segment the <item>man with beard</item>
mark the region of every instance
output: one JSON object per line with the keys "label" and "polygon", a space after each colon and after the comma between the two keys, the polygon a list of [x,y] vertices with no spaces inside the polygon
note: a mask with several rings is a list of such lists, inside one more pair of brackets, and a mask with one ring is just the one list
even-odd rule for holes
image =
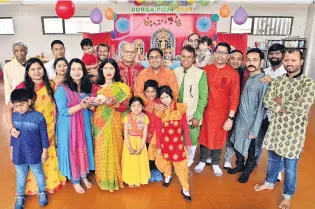
{"label": "man with beard", "polygon": [[269,190],[274,188],[281,165],[282,158],[284,162],[285,173],[283,188],[283,199],[278,208],[285,209],[290,209],[290,201],[296,190],[297,167],[300,156],[304,147],[306,130],[308,122],[308,113],[315,100],[315,81],[302,73],[301,68],[304,61],[302,51],[295,49],[285,51],[283,65],[288,74],[275,78],[272,82],[264,99],[265,106],[272,111],[273,115],[262,146],[268,150],[268,166],[266,178],[264,183],[254,187],[255,191]]}
{"label": "man with beard", "polygon": [[[249,177],[256,165],[256,154],[258,150],[257,145],[259,140],[258,135],[265,111],[263,104],[263,99],[269,85],[259,80],[265,76],[260,67],[264,57],[263,52],[257,48],[251,48],[246,54],[246,68],[249,72],[250,76],[247,81],[241,96],[240,103],[232,136],[229,141],[233,144],[236,156],[236,168],[227,170],[229,174],[235,174],[238,172],[243,172],[238,181],[241,183],[245,183],[248,181]],[[244,166],[246,154],[248,157]]]}
{"label": "man with beard", "polygon": [[206,73],[208,82],[209,94],[208,104],[205,109],[203,117],[203,124],[201,128],[200,136],[199,140],[200,144],[200,163],[195,168],[195,172],[200,172],[204,169],[206,162],[210,163],[210,159],[207,159],[210,151],[210,156],[212,159],[212,166],[215,176],[222,176],[223,172],[219,166],[220,156],[227,139],[228,132],[232,127],[235,114],[239,104],[240,86],[239,74],[230,66],[226,64],[229,57],[230,49],[230,45],[224,42],[220,42],[216,47],[214,55],[214,64],[207,65],[204,69]]}
{"label": "man with beard", "polygon": [[[277,43],[272,45],[271,45],[269,49],[268,50],[268,59],[271,65],[270,67],[264,70],[266,75],[265,77],[261,79],[262,82],[266,82],[268,83],[272,82],[272,80],[287,73],[287,72],[284,68],[282,62],[285,49],[284,45]],[[260,132],[260,137],[264,138],[265,135],[267,131],[272,116],[272,112],[271,110],[267,110],[267,114],[265,116],[264,120],[263,120]],[[262,147],[258,152],[257,157],[256,164],[258,164],[259,159],[261,155],[262,149]],[[278,176],[278,181],[282,180],[281,169]]]}
{"label": "man with beard", "polygon": [[[240,50],[236,49],[231,51],[230,56],[228,62],[228,64],[232,67],[239,73],[240,79],[240,90],[242,93],[242,90],[249,76],[249,74],[248,70],[244,69],[242,66],[243,57],[243,53]],[[233,144],[228,139],[228,141],[225,148],[225,158],[224,169],[228,169],[232,167],[231,162],[234,151]],[[229,138],[232,134],[234,127],[234,125],[231,130],[229,132]]]}

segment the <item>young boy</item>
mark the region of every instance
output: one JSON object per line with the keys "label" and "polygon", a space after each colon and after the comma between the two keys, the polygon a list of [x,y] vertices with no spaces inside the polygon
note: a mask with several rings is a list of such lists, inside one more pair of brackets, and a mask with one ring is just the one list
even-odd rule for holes
{"label": "young boy", "polygon": [[93,43],[91,39],[87,38],[86,38],[82,40],[80,45],[84,53],[84,57],[83,55],[82,60],[86,66],[86,68],[89,72],[90,69],[94,69],[98,67],[98,61],[97,57],[93,54]]}
{"label": "young boy", "polygon": [[[148,128],[148,134],[146,144],[148,149],[149,165],[150,165],[151,177],[150,182],[159,182],[163,181],[163,177],[162,175],[158,170],[155,164],[156,143],[156,139],[155,130],[156,129],[155,125],[155,121],[156,117],[155,114],[146,108],[145,107],[145,112],[149,118],[150,122]],[[157,103],[159,103],[159,99],[157,97],[158,88],[158,84],[157,81],[153,80],[147,80],[144,84],[144,92],[145,96],[148,100],[153,101]]]}
{"label": "young boy", "polygon": [[212,45],[212,41],[210,37],[205,36],[200,39],[199,48],[199,50],[197,50],[196,65],[197,67],[202,69],[204,67],[212,62],[212,55],[210,51],[211,45]]}
{"label": "young boy", "polygon": [[[31,99],[29,99],[29,95],[25,89],[16,89],[11,94],[10,98],[15,111],[13,113],[12,118],[14,126],[10,126],[11,142],[10,140],[11,152],[11,157],[16,169],[17,194],[15,206],[15,209],[24,209],[26,180],[28,174],[29,168],[35,177],[38,187],[38,191],[39,203],[41,207],[46,206],[48,202],[46,191],[46,186],[45,177],[42,165],[48,158],[48,151],[49,143],[46,122],[42,114],[34,110],[30,109]],[[14,127],[19,131],[18,134],[11,133],[12,127]]]}

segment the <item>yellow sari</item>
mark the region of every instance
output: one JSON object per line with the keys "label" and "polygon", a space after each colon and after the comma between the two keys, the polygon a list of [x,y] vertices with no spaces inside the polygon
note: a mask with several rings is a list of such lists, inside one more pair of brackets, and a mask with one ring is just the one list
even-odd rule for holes
{"label": "yellow sari", "polygon": [[[123,144],[123,138],[122,113],[118,111],[114,105],[102,105],[97,107],[93,117],[95,144],[95,174],[97,183],[102,190],[114,191],[119,189],[119,187],[123,188],[121,165],[121,161]],[[99,95],[103,95],[107,98],[114,98],[121,106],[126,105],[131,95],[130,89],[125,83],[117,82],[107,87],[101,87],[99,86],[92,90],[92,95],[96,96]]]}
{"label": "yellow sari", "polygon": [[[46,121],[47,127],[48,136],[50,145],[48,149],[48,157],[47,161],[43,164],[43,168],[46,179],[46,191],[50,193],[54,193],[63,186],[66,182],[66,178],[61,175],[58,168],[58,160],[55,145],[56,141],[55,134],[55,104],[49,95],[47,90],[43,83],[35,90],[36,94],[36,100],[34,104],[34,109],[39,112],[42,113]],[[37,194],[38,190],[36,180],[34,176],[31,171],[29,171],[27,179],[25,194],[30,195]]]}

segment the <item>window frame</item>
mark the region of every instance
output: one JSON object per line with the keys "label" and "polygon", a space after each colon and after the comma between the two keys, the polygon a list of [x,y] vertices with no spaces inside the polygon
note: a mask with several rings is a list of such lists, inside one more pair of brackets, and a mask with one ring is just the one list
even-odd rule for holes
{"label": "window frame", "polygon": [[[64,19],[60,19],[62,20],[62,24],[63,32],[61,33],[47,33],[45,32],[45,28],[44,19],[47,18],[51,18],[51,19],[55,18],[59,19],[59,17],[57,16],[41,16],[42,30],[42,34],[45,35],[80,35],[84,32],[76,33],[66,33],[65,22],[65,20]],[[87,18],[91,19],[90,18],[89,16],[74,16],[71,18]],[[99,29],[99,34],[101,31],[101,27],[99,23],[98,25]]]}
{"label": "window frame", "polygon": [[15,31],[14,24],[13,17],[0,17],[0,19],[12,19],[12,23],[14,32],[13,34],[1,34],[0,32],[0,36],[13,35],[15,35]]}
{"label": "window frame", "polygon": [[[294,16],[248,16],[248,18],[252,18],[252,22],[251,31],[250,33],[246,33],[246,34],[256,36],[289,36],[287,35],[291,36],[292,35],[292,31],[294,20]],[[290,30],[289,34],[282,35],[276,34],[255,34],[253,33],[254,29],[255,19],[258,18],[290,18],[291,20]],[[230,27],[230,33],[232,34],[236,34],[231,32],[232,26],[233,16],[231,16]]]}

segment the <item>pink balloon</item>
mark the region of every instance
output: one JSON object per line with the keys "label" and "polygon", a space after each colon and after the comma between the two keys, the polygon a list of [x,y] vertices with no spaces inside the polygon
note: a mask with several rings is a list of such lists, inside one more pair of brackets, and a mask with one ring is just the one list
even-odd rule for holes
{"label": "pink balloon", "polygon": [[95,24],[99,24],[101,23],[103,19],[103,15],[101,11],[97,8],[96,8],[91,12],[90,17],[91,21]]}
{"label": "pink balloon", "polygon": [[233,19],[236,24],[241,25],[245,23],[248,17],[248,13],[247,12],[244,8],[240,7],[241,8],[238,8],[234,14]]}

